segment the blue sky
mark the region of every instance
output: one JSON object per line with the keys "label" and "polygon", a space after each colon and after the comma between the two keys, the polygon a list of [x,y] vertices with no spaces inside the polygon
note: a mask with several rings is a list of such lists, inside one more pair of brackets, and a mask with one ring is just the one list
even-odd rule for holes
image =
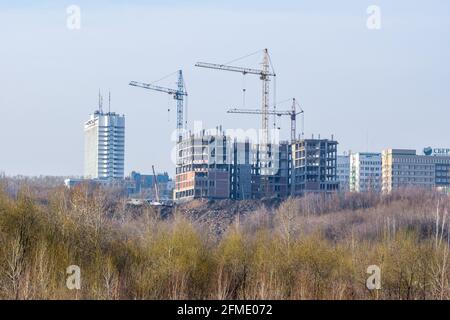
{"label": "blue sky", "polygon": [[[80,175],[83,171],[83,123],[96,108],[98,89],[112,92],[112,110],[126,114],[126,171],[137,170],[150,173],[152,163],[160,170],[174,171],[169,156],[172,146],[170,135],[175,126],[175,102],[164,95],[127,86],[130,80],[151,82],[180,68],[184,70],[188,93],[188,121],[202,120],[206,128],[221,124],[227,128],[259,128],[260,118],[225,114],[228,107],[242,107],[242,75],[195,68],[195,62],[202,61],[222,63],[266,47],[270,50],[277,76],[277,101],[297,97],[305,111],[305,130],[307,135],[335,136],[340,143],[339,150],[376,151],[391,147],[421,149],[426,146],[449,147],[450,84],[450,2],[446,1],[270,1],[125,1],[75,1],[0,1],[0,114],[3,122],[0,128],[0,170],[8,174],[25,174]],[[258,108],[260,104],[260,83],[257,78],[246,77],[246,108]],[[66,9],[71,3],[81,7],[81,29],[76,32],[66,29]],[[381,30],[367,30],[367,7],[373,3],[381,8]],[[260,56],[245,59],[239,64],[258,67]],[[280,120],[283,136],[288,137],[288,119]],[[162,85],[172,86],[175,79],[170,79]]]}

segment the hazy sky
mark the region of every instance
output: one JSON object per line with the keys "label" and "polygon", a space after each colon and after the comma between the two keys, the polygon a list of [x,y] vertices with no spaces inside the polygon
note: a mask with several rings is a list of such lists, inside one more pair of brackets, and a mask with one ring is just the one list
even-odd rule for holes
{"label": "hazy sky", "polygon": [[[379,151],[388,147],[421,149],[426,146],[450,147],[450,2],[446,0],[416,1],[408,0],[280,1],[211,1],[94,1],[10,1],[0,0],[0,171],[10,175],[19,174],[81,175],[83,171],[83,123],[96,108],[99,87],[106,94],[109,88],[112,93],[112,110],[126,115],[126,174],[133,170],[150,173],[152,163],[160,171],[174,172],[169,153],[173,146],[170,136],[175,126],[175,101],[164,94],[128,86],[129,80],[152,82],[182,67],[189,95],[188,104],[190,125],[195,120],[202,120],[206,128],[221,124],[226,128],[259,128],[260,118],[255,116],[225,114],[229,107],[241,107],[243,78],[241,74],[195,68],[196,61],[223,63],[263,48],[269,48],[277,76],[277,101],[296,97],[305,109],[305,133],[328,137],[333,133],[339,142],[339,151]],[[260,82],[256,77],[246,76],[246,108],[260,108]],[[69,30],[66,26],[66,8],[73,3],[81,8],[81,30]],[[381,30],[369,30],[366,26],[368,5],[378,5],[381,9]],[[236,64],[257,67],[261,56],[254,56]],[[280,123],[284,138],[289,136],[289,121],[284,117]],[[174,87],[175,76],[160,84]],[[283,104],[278,109],[290,108],[289,104]]]}

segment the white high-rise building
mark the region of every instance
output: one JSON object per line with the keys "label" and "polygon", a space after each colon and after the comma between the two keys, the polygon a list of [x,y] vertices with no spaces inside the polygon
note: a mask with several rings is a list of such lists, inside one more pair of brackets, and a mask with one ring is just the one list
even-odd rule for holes
{"label": "white high-rise building", "polygon": [[350,155],[350,191],[355,192],[365,192],[370,191],[379,192],[381,191],[382,173],[382,161],[380,153],[355,153]]}
{"label": "white high-rise building", "polygon": [[90,116],[90,119],[84,124],[85,142],[85,162],[84,175],[86,179],[123,179],[124,175],[124,159],[125,137],[125,116],[110,112],[105,113],[99,110]]}

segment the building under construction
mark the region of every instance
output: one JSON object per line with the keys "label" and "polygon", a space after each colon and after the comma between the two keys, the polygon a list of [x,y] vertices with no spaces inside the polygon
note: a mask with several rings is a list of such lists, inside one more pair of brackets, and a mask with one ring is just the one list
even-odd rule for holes
{"label": "building under construction", "polygon": [[301,139],[292,143],[292,177],[291,188],[293,196],[300,196],[306,193],[324,193],[337,191],[339,188],[339,182],[337,178],[337,148],[338,142],[333,139],[312,139]]}
{"label": "building under construction", "polygon": [[[187,132],[187,122],[184,114],[187,94],[182,72],[178,71],[177,88],[167,88],[153,83],[129,82],[133,86],[169,94],[177,101],[177,112],[176,173],[173,199],[180,201],[195,198],[218,199],[257,199],[269,197],[283,198],[293,195],[301,195],[307,192],[329,192],[338,190],[337,169],[337,142],[332,140],[298,140],[296,133],[296,116],[304,113],[297,101],[293,98],[291,110],[280,110],[276,108],[275,95],[276,74],[271,61],[268,50],[264,48],[261,68],[257,69],[233,65],[202,62],[195,63],[196,67],[239,73],[244,77],[249,75],[258,77],[261,81],[262,95],[261,109],[229,109],[227,113],[257,115],[261,116],[260,138],[257,142],[246,140],[242,141],[227,135],[219,127],[212,131]],[[269,116],[274,116],[274,129],[276,129],[276,117],[289,116],[291,123],[291,141],[280,141],[269,137]],[[272,106],[269,98],[270,82],[274,85],[274,101]],[[234,62],[262,52],[259,51],[232,61]],[[245,106],[245,87],[243,87],[243,106]]]}
{"label": "building under construction", "polygon": [[174,196],[174,200],[187,200],[193,198],[224,199],[231,199],[242,200],[276,196],[281,197],[287,197],[290,193],[290,144],[286,142],[269,145],[270,160],[267,166],[262,167],[260,159],[260,147],[247,140],[241,141],[227,135],[219,128],[213,132],[202,131],[194,134],[190,134],[179,142],[177,149],[178,154],[176,172]]}
{"label": "building under construction", "polygon": [[194,198],[216,198],[221,199],[230,197],[230,167],[231,161],[229,149],[231,143],[222,132],[208,133],[201,131],[200,133],[190,134],[181,140],[177,145],[177,161],[174,195],[174,199],[178,200]]}
{"label": "building under construction", "polygon": [[268,161],[260,161],[259,157],[263,151],[255,145],[255,161],[253,166],[252,183],[252,198],[257,199],[268,197],[279,197],[283,198],[290,195],[291,155],[291,149],[289,141],[282,141],[275,144],[269,144],[267,152]]}
{"label": "building under construction", "polygon": [[267,152],[269,158],[264,161],[259,160],[262,152],[260,146],[247,141],[241,142],[228,136],[219,128],[217,132],[209,133],[204,131],[184,137],[178,145],[178,154],[175,183],[174,199],[180,201],[196,198],[211,199],[234,199],[238,200],[267,198],[274,197],[283,198],[311,193],[332,192],[338,190],[339,184],[337,177],[337,141],[325,139],[301,139],[292,143],[285,141],[275,144],[269,144]]}

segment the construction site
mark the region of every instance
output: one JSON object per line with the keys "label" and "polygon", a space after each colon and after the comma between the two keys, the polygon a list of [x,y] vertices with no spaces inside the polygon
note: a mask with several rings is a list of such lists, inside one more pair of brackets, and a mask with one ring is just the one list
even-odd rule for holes
{"label": "construction site", "polygon": [[[304,139],[304,111],[296,99],[291,99],[291,108],[287,110],[277,110],[276,102],[270,103],[270,90],[275,91],[275,73],[268,50],[265,49],[257,53],[262,54],[261,68],[257,69],[224,64],[197,62],[196,67],[257,76],[261,81],[261,109],[229,109],[226,113],[254,115],[261,117],[261,125],[257,139],[246,136],[229,135],[220,125],[212,130],[189,131],[186,119],[186,109],[184,103],[188,95],[181,70],[177,72],[178,76],[176,88],[167,88],[155,84],[133,81],[128,84],[132,86],[170,94],[176,102],[176,164],[173,200],[179,202],[195,199],[231,199],[238,200],[272,198],[285,198],[291,196],[301,196],[307,193],[329,193],[339,190],[339,183],[337,177],[337,141],[332,137],[328,139],[314,138]],[[278,139],[277,127],[269,130],[269,117],[287,117],[290,121],[290,141]],[[302,121],[301,133],[297,134],[297,119],[300,114]]]}

